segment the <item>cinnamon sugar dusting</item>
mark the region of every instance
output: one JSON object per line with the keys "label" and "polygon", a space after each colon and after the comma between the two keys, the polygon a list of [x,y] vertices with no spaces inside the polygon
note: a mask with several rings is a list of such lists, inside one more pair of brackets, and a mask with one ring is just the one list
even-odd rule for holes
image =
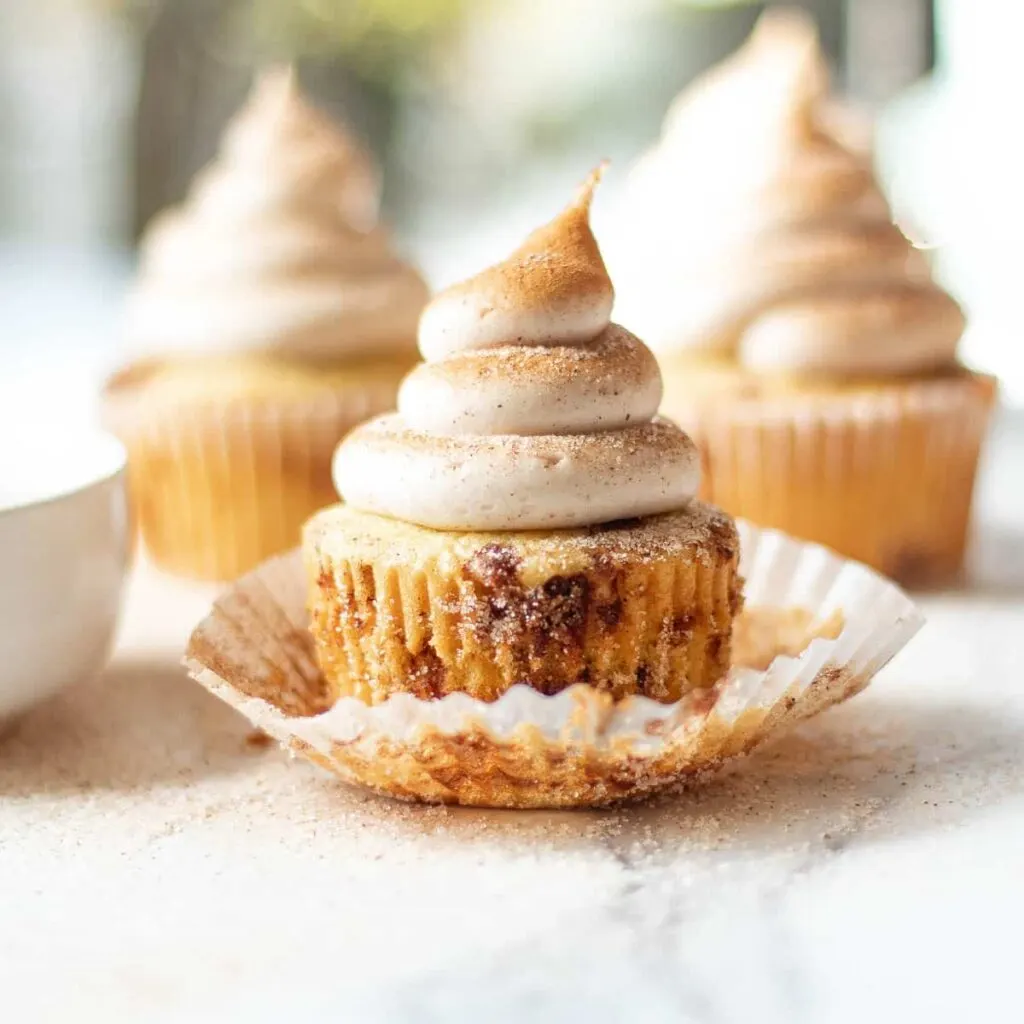
{"label": "cinnamon sugar dusting", "polygon": [[596,426],[608,430],[650,420],[657,410],[662,394],[659,370],[652,354],[637,337],[612,323],[592,341],[572,345],[512,346],[482,351],[460,352],[440,362],[420,364],[403,383],[398,404],[419,429],[438,435],[520,435],[555,434],[563,436],[590,431]]}
{"label": "cinnamon sugar dusting", "polygon": [[422,364],[421,370],[444,376],[452,386],[469,387],[496,377],[504,379],[514,377],[523,383],[555,385],[570,382],[584,375],[596,380],[599,387],[618,390],[643,383],[649,376],[653,358],[642,344],[627,331],[617,325],[612,325],[591,343],[568,346],[547,346],[543,347],[511,346],[481,352],[473,351],[460,353],[440,364]]}
{"label": "cinnamon sugar dusting", "polygon": [[[452,296],[482,293],[488,295],[488,306],[480,310],[481,318],[491,314],[495,308],[542,308],[552,305],[558,306],[567,299],[573,300],[594,296],[612,300],[613,287],[596,240],[590,227],[589,215],[593,194],[605,168],[604,163],[592,172],[580,187],[574,201],[553,220],[532,232],[509,257],[436,296],[434,302],[444,301]],[[509,337],[509,342],[520,340]]]}
{"label": "cinnamon sugar dusting", "polygon": [[256,729],[249,732],[245,738],[245,743],[246,747],[254,751],[259,751],[272,747],[275,741],[270,735],[260,729]]}
{"label": "cinnamon sugar dusting", "polygon": [[[307,533],[307,559],[320,568],[311,592],[312,627],[323,669],[335,692],[376,704],[399,691],[427,699],[459,691],[490,702],[520,682],[549,695],[580,683],[616,698],[637,694],[669,702],[689,690],[712,686],[729,665],[731,625],[741,606],[737,535],[731,522],[718,511],[703,507],[693,512],[548,535],[505,534],[446,536],[339,508],[321,515],[333,521]],[[358,582],[372,565],[375,583],[372,587]]]}
{"label": "cinnamon sugar dusting", "polygon": [[612,563],[676,559],[691,551],[698,560],[708,551],[708,566],[715,558],[731,559],[739,557],[739,543],[734,522],[725,512],[696,501],[684,512],[634,519],[625,519],[571,530],[539,531],[442,532],[383,517],[367,517],[348,506],[339,505],[323,510],[311,519],[305,530],[305,544],[332,560],[345,559],[347,551],[360,550],[365,561],[386,570],[403,567],[414,569],[448,557],[468,561],[482,545],[497,544],[514,551],[531,586],[552,572],[570,571],[593,560]]}
{"label": "cinnamon sugar dusting", "polygon": [[612,283],[589,222],[589,215],[595,189],[607,164],[603,163],[588,176],[580,187],[574,202],[552,221],[531,233],[509,259],[497,265],[474,280],[480,283],[489,282],[488,275],[493,274],[501,300],[534,306],[558,300],[562,294],[613,296]]}
{"label": "cinnamon sugar dusting", "polygon": [[393,517],[441,530],[566,529],[628,517],[654,515],[685,508],[698,492],[700,465],[693,443],[676,425],[654,420],[662,397],[661,375],[652,354],[638,338],[610,323],[613,290],[588,219],[593,192],[602,170],[598,167],[566,210],[534,233],[507,260],[436,296],[420,318],[419,342],[426,364],[413,371],[401,386],[397,414],[376,419],[348,436],[335,455],[335,480],[343,499],[365,512]]}
{"label": "cinnamon sugar dusting", "polygon": [[585,435],[546,435],[518,436],[514,434],[452,437],[403,428],[389,419],[378,421],[379,429],[363,428],[362,439],[373,450],[386,451],[396,449],[406,453],[455,459],[501,460],[507,464],[526,464],[540,462],[553,469],[573,462],[580,472],[605,470],[610,463],[615,464],[621,486],[630,486],[633,471],[641,478],[651,473],[658,464],[675,456],[689,458],[694,451],[693,442],[667,420]]}

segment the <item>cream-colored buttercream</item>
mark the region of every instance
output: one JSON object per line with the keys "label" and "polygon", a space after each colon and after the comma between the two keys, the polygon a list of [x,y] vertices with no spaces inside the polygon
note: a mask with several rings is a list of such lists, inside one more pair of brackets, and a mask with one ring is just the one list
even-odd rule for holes
{"label": "cream-colored buttercream", "polygon": [[621,207],[620,230],[613,235],[613,266],[620,287],[616,316],[631,324],[656,350],[731,353],[750,368],[793,372],[886,374],[922,371],[952,363],[965,320],[959,307],[932,279],[928,260],[899,231],[874,173],[865,123],[854,110],[837,106],[828,98],[828,75],[812,21],[796,11],[768,11],[744,47],[685,91],[668,112],[661,140],[634,168]]}
{"label": "cream-colored buttercream", "polygon": [[629,332],[609,322],[613,289],[588,223],[596,172],[564,213],[535,233],[506,261],[437,296],[423,314],[420,332],[421,352],[428,361],[408,377],[399,396],[399,412],[360,427],[339,446],[334,463],[335,482],[343,498],[357,508],[442,530],[522,530],[569,528],[677,510],[691,502],[699,486],[699,460],[690,438],[673,424],[653,418],[661,399],[661,378],[651,352]]}
{"label": "cream-colored buttercream", "polygon": [[417,319],[428,296],[422,277],[393,252],[387,233],[377,224],[379,180],[369,155],[302,97],[292,71],[276,68],[260,77],[248,102],[226,130],[218,159],[199,175],[185,203],[159,216],[143,239],[139,277],[127,303],[126,340],[137,353],[158,354],[263,350],[300,358],[329,359],[413,351]]}

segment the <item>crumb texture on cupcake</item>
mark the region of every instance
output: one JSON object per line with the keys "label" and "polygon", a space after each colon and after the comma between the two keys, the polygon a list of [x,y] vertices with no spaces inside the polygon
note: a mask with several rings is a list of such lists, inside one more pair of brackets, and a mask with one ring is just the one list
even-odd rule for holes
{"label": "crumb texture on cupcake", "polygon": [[571,531],[445,534],[339,505],[316,515],[307,527],[304,546],[311,589],[312,626],[323,670],[338,694],[377,703],[400,691],[431,700],[459,690],[482,700],[494,700],[519,682],[550,694],[585,682],[618,698],[637,693],[662,701],[677,700],[685,691],[710,686],[728,670],[732,622],[741,602],[737,569],[739,544],[733,521],[713,507],[696,504],[683,512]]}

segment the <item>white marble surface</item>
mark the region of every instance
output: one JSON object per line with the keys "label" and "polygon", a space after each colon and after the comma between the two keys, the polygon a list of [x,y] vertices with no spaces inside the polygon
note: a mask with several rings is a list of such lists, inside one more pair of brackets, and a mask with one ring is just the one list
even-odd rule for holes
{"label": "white marble surface", "polygon": [[529,814],[413,808],[369,797],[249,740],[246,724],[184,677],[175,663],[184,635],[208,599],[203,591],[142,576],[134,582],[118,657],[103,677],[34,712],[0,744],[0,993],[11,1020],[325,1022],[548,1021],[800,1024],[806,1022],[1018,1020],[1019,923],[1024,916],[1024,710],[1021,659],[1024,624],[1024,430],[1003,424],[983,486],[983,529],[974,588],[925,599],[930,624],[866,693],[693,794],[618,812]]}

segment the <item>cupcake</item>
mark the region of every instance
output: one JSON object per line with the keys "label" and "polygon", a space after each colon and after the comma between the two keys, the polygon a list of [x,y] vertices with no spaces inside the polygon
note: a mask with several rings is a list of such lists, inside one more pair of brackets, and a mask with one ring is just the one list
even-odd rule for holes
{"label": "cupcake", "polygon": [[670,109],[660,142],[638,162],[626,187],[612,250],[621,299],[615,312],[637,328],[657,354],[666,384],[663,411],[692,433],[704,458],[703,496],[737,515],[825,544],[906,583],[940,583],[957,574],[963,560],[976,469],[996,390],[994,379],[968,371],[956,358],[965,318],[957,302],[933,280],[927,259],[898,229],[873,171],[870,132],[860,114],[829,99],[827,71],[812,22],[796,12],[769,11],[742,50],[695,83]]}
{"label": "cupcake", "polygon": [[356,428],[337,448],[334,479],[345,502],[314,515],[304,530],[312,631],[331,701],[348,696],[376,705],[399,693],[434,699],[456,692],[493,702],[518,683],[552,695],[580,682],[615,698],[642,695],[664,703],[715,684],[729,668],[732,625],[740,602],[737,531],[729,516],[696,500],[700,459],[688,435],[656,414],[663,392],[657,363],[642,341],[610,320],[614,292],[588,221],[595,173],[563,214],[531,235],[507,260],[435,296],[418,324],[422,362],[402,383],[397,411]]}
{"label": "cupcake", "polygon": [[105,419],[128,447],[135,512],[152,560],[169,571],[204,579],[232,579],[271,554],[297,544],[304,519],[335,499],[330,462],[338,440],[358,422],[394,407],[398,384],[415,361],[416,322],[429,293],[420,275],[396,255],[378,222],[379,178],[368,156],[334,124],[304,100],[292,72],[276,69],[260,77],[249,100],[226,131],[217,160],[199,176],[183,205],[158,217],[143,239],[139,275],[127,301],[126,337],[131,357],[108,383],[102,400]]}

